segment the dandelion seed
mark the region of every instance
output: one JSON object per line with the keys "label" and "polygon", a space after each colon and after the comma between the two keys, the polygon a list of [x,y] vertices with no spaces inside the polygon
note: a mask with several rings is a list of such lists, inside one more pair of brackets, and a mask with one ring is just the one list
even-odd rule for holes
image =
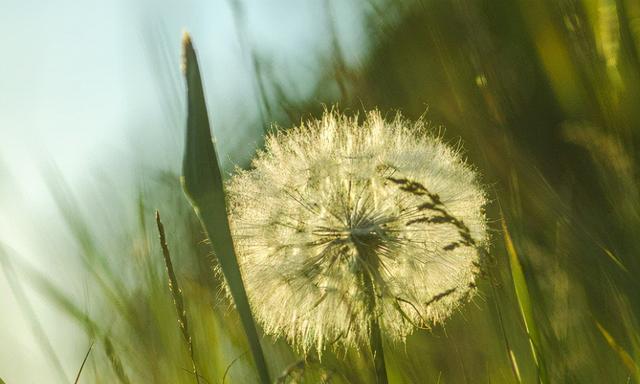
{"label": "dandelion seed", "polygon": [[459,153],[428,131],[424,122],[410,123],[399,116],[387,122],[377,112],[370,112],[363,123],[328,111],[322,118],[268,137],[265,149],[254,158],[252,170],[238,172],[227,185],[231,210],[231,224],[248,295],[256,316],[267,333],[283,337],[306,352],[317,350],[320,354],[328,345],[349,347],[366,345],[375,325],[387,340],[402,341],[417,327],[429,327],[444,320],[474,293],[479,263],[478,249],[487,244],[486,221],[483,209],[486,199],[473,169],[464,162]]}

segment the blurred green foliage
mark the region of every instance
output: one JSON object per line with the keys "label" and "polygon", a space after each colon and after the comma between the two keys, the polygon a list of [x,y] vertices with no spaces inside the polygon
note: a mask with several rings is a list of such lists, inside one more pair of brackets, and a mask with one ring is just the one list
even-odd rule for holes
{"label": "blurred green foliage", "polygon": [[[341,110],[352,113],[376,107],[388,113],[398,110],[411,119],[425,114],[436,126],[443,125],[446,140],[463,142],[464,151],[483,176],[492,198],[487,215],[493,219],[494,239],[478,296],[444,325],[428,331],[419,330],[403,345],[384,345],[391,383],[423,383],[528,382],[574,383],[627,382],[640,380],[640,331],[637,324],[640,313],[640,239],[640,187],[638,169],[640,162],[640,2],[629,0],[456,0],[448,1],[372,0],[368,1],[369,54],[356,65],[346,64],[337,34],[327,36],[334,44],[333,56],[326,60],[326,71],[313,96],[300,101],[267,72],[256,73],[268,118],[285,127],[322,112],[323,104],[339,103]],[[99,242],[92,232],[92,219],[84,218],[63,188],[53,188],[62,212],[80,247],[93,304],[90,313],[47,279],[24,266],[19,269],[57,306],[71,316],[95,343],[82,379],[98,383],[164,383],[195,382],[189,352],[178,325],[159,244],[152,222],[154,208],[162,212],[173,263],[183,294],[199,373],[207,383],[252,383],[258,380],[238,318],[221,289],[221,278],[213,272],[215,263],[201,226],[183,197],[177,175],[161,172],[145,175],[138,202],[138,221],[127,225],[127,232]],[[284,343],[265,337],[262,341],[270,372],[285,372],[282,382],[372,383],[372,363],[353,350],[326,354],[320,363],[313,355],[304,360]],[[544,374],[537,368],[527,329],[536,326],[535,354],[545,365]],[[521,310],[525,290],[527,308]]]}

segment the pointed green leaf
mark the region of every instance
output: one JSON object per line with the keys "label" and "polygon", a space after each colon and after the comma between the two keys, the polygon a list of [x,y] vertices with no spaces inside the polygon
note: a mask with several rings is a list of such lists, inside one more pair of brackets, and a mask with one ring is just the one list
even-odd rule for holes
{"label": "pointed green leaf", "polygon": [[270,383],[268,371],[242,279],[235,253],[227,215],[222,175],[214,141],[212,139],[200,73],[195,52],[189,35],[185,33],[183,40],[183,68],[186,79],[188,108],[186,142],[183,164],[183,174],[182,181],[184,190],[199,218],[210,240],[238,311],[262,383]]}

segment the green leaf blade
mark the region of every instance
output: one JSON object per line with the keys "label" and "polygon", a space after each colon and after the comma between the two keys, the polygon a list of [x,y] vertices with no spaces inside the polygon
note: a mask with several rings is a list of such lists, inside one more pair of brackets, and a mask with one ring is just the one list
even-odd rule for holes
{"label": "green leaf blade", "polygon": [[253,357],[260,378],[263,383],[270,383],[266,362],[260,345],[257,331],[241,276],[239,265],[235,253],[228,220],[220,164],[211,132],[202,83],[196,55],[189,35],[185,33],[183,40],[183,68],[187,86],[187,95],[188,111],[185,153],[183,160],[183,171],[182,182],[185,193],[198,216],[212,245],[238,311]]}

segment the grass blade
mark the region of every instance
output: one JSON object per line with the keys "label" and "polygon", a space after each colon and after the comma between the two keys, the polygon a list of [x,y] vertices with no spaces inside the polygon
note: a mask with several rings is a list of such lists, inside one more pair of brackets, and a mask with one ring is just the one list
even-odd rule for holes
{"label": "grass blade", "polygon": [[510,344],[505,327],[501,309],[499,301],[498,292],[495,281],[490,269],[489,270],[489,278],[491,285],[494,297],[494,301],[501,331],[501,332],[507,353],[509,359],[512,372],[513,373],[515,382],[522,383],[522,380],[519,368],[515,354]]}
{"label": "grass blade", "polygon": [[105,335],[103,340],[104,344],[104,351],[108,358],[112,368],[115,372],[121,384],[130,384],[130,381],[124,370],[122,363],[114,348],[110,338],[108,335]]}
{"label": "grass blade", "polygon": [[[6,265],[12,269],[15,266],[20,274],[26,278],[32,287],[58,309],[74,320],[78,322],[89,336],[94,331],[100,329],[99,325],[95,323],[89,315],[75,304],[71,298],[43,274],[22,260],[18,259],[14,259],[11,264]],[[2,256],[0,253],[0,264],[9,262],[2,260]]]}
{"label": "grass blade", "polygon": [[545,367],[541,358],[540,347],[540,338],[534,318],[530,295],[528,289],[523,270],[521,265],[512,239],[503,217],[502,223],[503,235],[506,249],[508,254],[512,280],[514,285],[516,296],[529,340],[533,358],[537,368],[538,378],[541,383],[548,383]]}
{"label": "grass blade", "polygon": [[270,383],[267,365],[261,348],[257,331],[243,283],[231,236],[227,215],[222,176],[214,143],[211,134],[201,79],[195,52],[189,35],[185,34],[183,41],[184,69],[187,84],[188,100],[188,110],[185,152],[183,162],[183,187],[190,202],[197,214],[212,245],[238,311],[261,382],[265,384]]}
{"label": "grass blade", "polygon": [[34,335],[45,351],[55,369],[56,372],[62,382],[70,382],[56,352],[51,343],[38,317],[21,284],[5,250],[0,243],[0,263],[8,283],[13,293],[25,316],[29,322]]}
{"label": "grass blade", "polygon": [[622,348],[608,331],[596,320],[596,325],[598,329],[604,338],[607,343],[620,359],[621,361],[633,375],[637,375],[640,371],[638,366],[629,353]]}
{"label": "grass blade", "polygon": [[94,345],[94,342],[92,342],[89,347],[89,348],[86,353],[81,365],[76,376],[75,381],[74,379],[74,384],[78,384],[80,377],[87,360],[92,349]]}
{"label": "grass blade", "polygon": [[164,228],[158,211],[156,211],[156,221],[159,234],[160,243],[162,250],[164,259],[169,281],[169,287],[178,316],[178,323],[189,352],[193,370],[197,383],[200,384],[199,376],[195,360],[195,354],[193,346],[192,338],[189,332],[188,320],[181,289],[178,284],[177,278],[174,271],[172,262],[166,239]]}

